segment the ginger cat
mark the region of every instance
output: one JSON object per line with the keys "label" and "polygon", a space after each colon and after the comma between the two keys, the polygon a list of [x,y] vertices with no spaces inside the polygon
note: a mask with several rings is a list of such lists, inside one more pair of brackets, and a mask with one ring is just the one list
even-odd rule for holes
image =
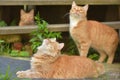
{"label": "ginger cat", "polygon": [[29,12],[27,13],[23,10],[21,9],[20,15],[20,19],[19,26],[32,25],[34,25],[34,10],[33,9]]}
{"label": "ginger cat", "polygon": [[[34,9],[33,9],[29,12],[25,12],[22,8],[20,12],[20,17],[19,26],[33,25],[35,24],[34,21]],[[23,41],[29,41],[31,37],[29,34],[22,34],[21,37]],[[28,45],[30,44],[26,44],[25,46],[25,50],[29,52],[30,55],[32,55],[32,50],[31,46]]]}
{"label": "ginger cat", "polygon": [[77,6],[75,2],[73,0],[72,6],[70,10],[70,26],[69,31],[71,36],[75,42],[79,51],[80,55],[83,56],[87,56],[89,48],[91,47],[95,49],[99,52],[100,56],[99,60],[97,61],[103,62],[106,57],[108,56],[107,64],[108,63],[112,63],[114,58],[115,52],[118,44],[118,40],[119,41],[117,32],[112,28],[99,22],[90,20],[87,20],[87,15],[88,5],[82,6],[84,7],[80,6]]}
{"label": "ginger cat", "polygon": [[38,47],[38,49],[37,53],[34,54],[31,60],[31,69],[24,71],[19,71],[15,74],[17,74],[17,77],[22,78],[47,78],[64,79],[71,79],[75,78],[76,79],[80,78],[93,77],[98,77],[99,75],[104,73],[104,67],[102,63],[99,63],[95,62],[92,60],[88,58],[80,56],[74,56],[62,55],[61,53],[61,49],[62,49],[64,45],[63,43],[59,43],[55,40],[57,39],[51,38],[53,39],[44,39],[42,45]]}

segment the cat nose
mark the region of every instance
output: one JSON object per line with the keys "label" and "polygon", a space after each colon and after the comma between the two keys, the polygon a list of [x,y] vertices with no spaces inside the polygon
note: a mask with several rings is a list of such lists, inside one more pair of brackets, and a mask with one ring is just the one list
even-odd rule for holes
{"label": "cat nose", "polygon": [[78,15],[81,13],[77,12],[75,13]]}

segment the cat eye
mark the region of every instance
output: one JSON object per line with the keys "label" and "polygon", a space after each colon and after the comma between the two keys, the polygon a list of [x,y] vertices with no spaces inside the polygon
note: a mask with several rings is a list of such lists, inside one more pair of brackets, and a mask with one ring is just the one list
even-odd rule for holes
{"label": "cat eye", "polygon": [[85,12],[82,10],[82,9],[78,11],[80,12]]}
{"label": "cat eye", "polygon": [[71,12],[84,12],[82,8],[78,7],[73,7],[71,10]]}
{"label": "cat eye", "polygon": [[52,49],[54,48],[50,45],[48,45],[49,50],[50,49]]}

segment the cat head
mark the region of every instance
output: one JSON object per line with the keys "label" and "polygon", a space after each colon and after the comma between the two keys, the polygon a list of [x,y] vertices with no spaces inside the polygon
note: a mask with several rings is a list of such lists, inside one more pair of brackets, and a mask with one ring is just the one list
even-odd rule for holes
{"label": "cat head", "polygon": [[25,22],[23,23],[28,23],[32,21],[34,21],[34,12],[33,8],[30,12],[26,12],[22,9],[21,8],[20,14],[21,16],[20,17],[21,21]]}
{"label": "cat head", "polygon": [[73,1],[70,11],[70,16],[72,16],[77,18],[86,17],[88,8],[88,4],[87,4],[84,6],[79,6],[74,2],[76,1]]}
{"label": "cat head", "polygon": [[45,55],[43,54],[48,55],[49,55],[54,57],[60,54],[61,49],[64,47],[64,43],[58,43],[56,40],[56,38],[53,38],[49,39],[44,39],[42,45],[38,47],[38,49],[37,53],[42,54],[40,55]]}

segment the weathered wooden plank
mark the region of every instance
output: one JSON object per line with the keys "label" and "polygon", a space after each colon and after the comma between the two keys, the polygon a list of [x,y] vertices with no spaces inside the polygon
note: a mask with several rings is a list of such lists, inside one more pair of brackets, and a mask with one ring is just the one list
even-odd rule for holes
{"label": "weathered wooden plank", "polygon": [[4,35],[5,34],[22,34],[29,33],[38,28],[36,27],[38,26],[33,25],[35,26],[26,26],[22,27],[16,26],[2,27],[0,27],[0,34]]}
{"label": "weathered wooden plank", "polygon": [[48,25],[48,29],[51,31],[60,31],[64,32],[69,30],[69,24],[51,24],[53,25]]}
{"label": "weathered wooden plank", "polygon": [[[26,26],[22,27],[16,26],[2,27],[0,27],[0,34],[4,35],[5,34],[22,34],[29,33],[38,28],[36,27],[38,26],[34,25],[32,26]],[[69,24],[51,24],[47,26],[50,31],[59,31],[64,32],[69,30]],[[120,21],[116,22],[104,22],[102,23],[110,26],[116,29],[120,29]]]}
{"label": "weathered wooden plank", "polygon": [[[3,6],[7,5],[5,6],[12,5],[10,6],[19,5],[71,5],[71,4],[73,0],[0,0],[0,5],[5,5]],[[97,5],[120,5],[120,0],[108,0],[110,1],[106,0],[74,0],[78,3],[77,4],[83,5],[84,4]]]}
{"label": "weathered wooden plank", "polygon": [[120,73],[120,64],[119,63],[107,64],[106,63],[104,64],[106,72],[113,71],[119,71]]}
{"label": "weathered wooden plank", "polygon": [[109,26],[114,28],[115,29],[120,29],[120,21],[114,21],[112,22],[101,22],[104,24],[109,25]]}

